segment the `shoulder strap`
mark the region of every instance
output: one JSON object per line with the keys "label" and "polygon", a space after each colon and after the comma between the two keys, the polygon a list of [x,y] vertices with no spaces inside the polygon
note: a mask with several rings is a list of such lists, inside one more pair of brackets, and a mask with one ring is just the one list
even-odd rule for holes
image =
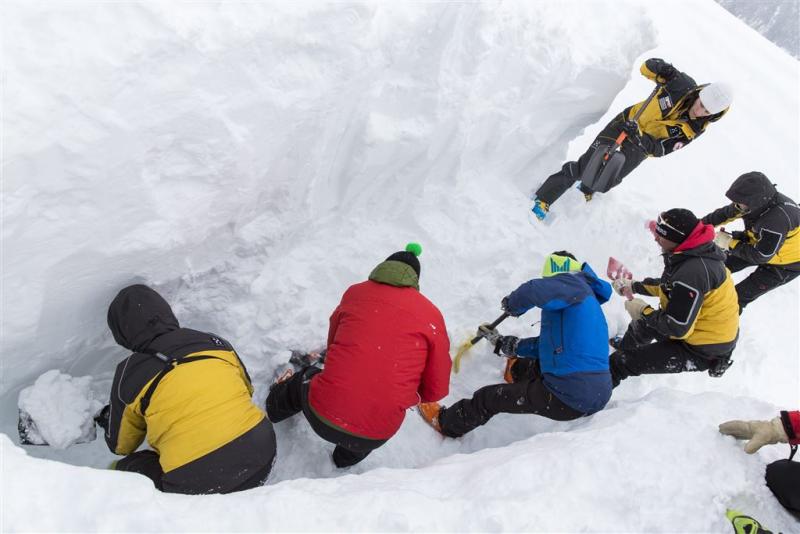
{"label": "shoulder strap", "polygon": [[205,355],[193,356],[189,356],[181,358],[172,358],[158,352],[152,355],[164,363],[164,367],[152,381],[144,394],[140,400],[140,409],[143,417],[145,415],[150,403],[151,398],[160,382],[166,374],[175,368],[175,366],[196,361],[208,359],[222,359],[215,356]]}

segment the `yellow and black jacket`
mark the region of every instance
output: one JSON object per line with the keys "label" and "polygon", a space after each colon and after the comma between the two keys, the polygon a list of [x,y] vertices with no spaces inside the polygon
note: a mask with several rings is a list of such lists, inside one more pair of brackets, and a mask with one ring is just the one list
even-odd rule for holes
{"label": "yellow and black jacket", "polygon": [[[711,116],[694,119],[689,118],[688,112],[704,85],[699,85],[687,74],[679,71],[661,59],[653,58],[644,61],[639,70],[647,79],[663,84],[656,95],[644,110],[638,120],[641,133],[641,147],[649,156],[660,157],[671,153],[687,145],[704,132],[709,123],[717,121],[726,113],[727,109]],[[644,101],[627,108],[618,117],[619,123],[632,119],[643,105]]]}
{"label": "yellow and black jacket", "polygon": [[[737,178],[725,195],[733,202],[710,213],[703,218],[704,222],[717,226],[739,219],[743,220],[745,228],[744,232],[733,232],[734,239],[730,243],[729,255],[755,265],[767,264],[793,271],[800,271],[800,207],[788,197],[778,192],[766,176],[759,172],[749,172]],[[748,211],[744,214],[733,203],[739,203],[748,206]]]}
{"label": "yellow and black jacket", "polygon": [[180,327],[168,304],[159,294],[144,285],[134,285],[121,291],[109,307],[108,322],[116,342],[134,352],[117,366],[111,391],[109,422],[105,437],[111,452],[122,455],[133,453],[146,437],[149,444],[158,454],[164,477],[164,489],[185,493],[227,492],[232,490],[255,473],[271,466],[275,453],[274,433],[263,411],[252,403],[253,388],[245,367],[230,344],[216,335]]}
{"label": "yellow and black jacket", "polygon": [[693,248],[664,255],[665,268],[660,278],[648,278],[633,284],[633,290],[640,294],[660,297],[660,309],[645,308],[642,320],[647,327],[656,331],[661,337],[683,341],[698,353],[711,357],[729,355],[734,348],[738,337],[739,311],[737,295],[731,274],[724,264],[725,255],[713,242],[708,241]]}

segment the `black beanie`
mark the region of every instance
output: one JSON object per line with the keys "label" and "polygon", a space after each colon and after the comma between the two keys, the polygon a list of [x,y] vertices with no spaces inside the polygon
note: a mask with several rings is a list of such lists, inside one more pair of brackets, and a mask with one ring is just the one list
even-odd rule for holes
{"label": "black beanie", "polygon": [[655,230],[659,236],[677,244],[679,244],[686,240],[700,221],[692,212],[686,209],[678,208],[673,208],[661,214],[656,224]]}
{"label": "black beanie", "polygon": [[390,255],[385,261],[396,261],[404,263],[412,267],[412,268],[416,273],[419,279],[421,268],[420,263],[417,257],[414,253],[406,251],[399,251]]}

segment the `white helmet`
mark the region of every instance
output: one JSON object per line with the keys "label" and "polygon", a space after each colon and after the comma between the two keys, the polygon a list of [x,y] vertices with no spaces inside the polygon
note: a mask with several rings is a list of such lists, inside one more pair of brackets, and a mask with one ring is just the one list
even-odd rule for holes
{"label": "white helmet", "polygon": [[717,82],[706,85],[700,92],[699,97],[703,105],[708,112],[713,115],[722,112],[732,104],[733,92],[732,86],[724,82]]}

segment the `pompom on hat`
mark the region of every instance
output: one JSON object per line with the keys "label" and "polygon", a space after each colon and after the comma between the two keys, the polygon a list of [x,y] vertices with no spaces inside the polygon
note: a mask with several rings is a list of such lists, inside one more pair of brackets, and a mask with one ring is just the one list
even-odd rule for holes
{"label": "pompom on hat", "polygon": [[422,248],[420,244],[413,242],[411,242],[406,245],[405,250],[396,252],[387,257],[385,261],[398,261],[406,264],[412,267],[412,268],[416,273],[418,277],[420,276],[421,266],[418,257],[422,252]]}

